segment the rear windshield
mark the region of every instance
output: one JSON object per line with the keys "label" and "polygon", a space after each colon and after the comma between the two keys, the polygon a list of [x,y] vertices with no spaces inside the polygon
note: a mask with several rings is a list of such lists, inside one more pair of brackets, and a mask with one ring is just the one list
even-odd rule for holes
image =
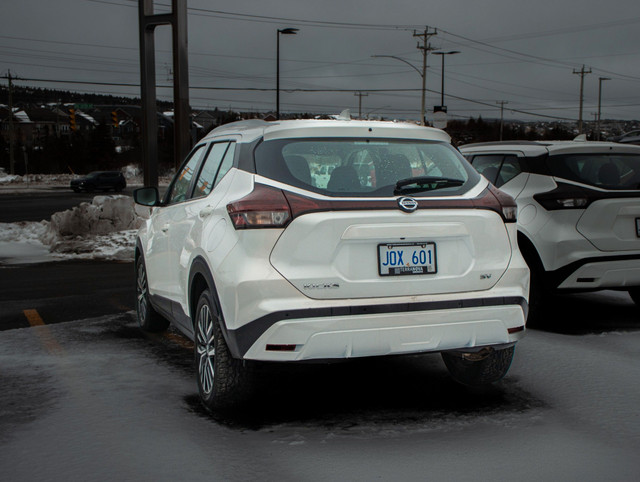
{"label": "rear windshield", "polygon": [[356,196],[360,197],[393,196],[396,183],[401,180],[417,177],[445,178],[460,181],[458,185],[413,194],[418,197],[455,195],[468,190],[467,182],[477,182],[478,176],[465,159],[450,144],[417,140],[340,138],[336,139],[288,139],[264,141],[255,150],[256,173],[265,177],[308,190],[330,196]]}
{"label": "rear windshield", "polygon": [[547,160],[548,167],[552,175],[558,177],[610,190],[635,190],[640,189],[640,156],[636,155],[610,154],[582,154],[578,155],[550,156]]}

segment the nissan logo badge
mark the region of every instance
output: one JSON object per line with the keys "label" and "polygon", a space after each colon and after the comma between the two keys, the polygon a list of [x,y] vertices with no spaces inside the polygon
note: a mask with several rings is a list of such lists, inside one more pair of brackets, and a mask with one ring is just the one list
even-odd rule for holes
{"label": "nissan logo badge", "polygon": [[407,197],[402,197],[397,200],[398,205],[400,209],[408,213],[413,212],[418,208],[418,203],[415,199]]}

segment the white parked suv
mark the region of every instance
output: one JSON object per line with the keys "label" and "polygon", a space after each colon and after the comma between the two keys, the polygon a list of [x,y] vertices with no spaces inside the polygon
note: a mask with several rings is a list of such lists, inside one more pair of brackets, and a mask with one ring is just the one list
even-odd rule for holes
{"label": "white parked suv", "polygon": [[531,269],[531,320],[535,321],[541,302],[547,293],[553,291],[585,291],[605,289],[628,290],[635,302],[640,305],[640,147],[606,142],[575,141],[507,141],[496,143],[481,143],[462,146],[461,151],[478,171],[496,186],[516,199],[518,207],[518,241],[520,249]]}
{"label": "white parked suv", "polygon": [[144,330],[164,330],[170,322],[194,341],[199,394],[208,409],[228,407],[247,398],[255,361],[294,362],[430,352],[441,352],[447,367],[457,381],[475,386],[495,382],[509,370],[516,342],[524,335],[528,306],[529,271],[516,246],[516,202],[482,178],[450,144],[450,138],[444,131],[409,124],[347,120],[266,122],[255,120],[229,124],[214,130],[195,146],[161,200],[155,187],[136,190],[135,202],[153,207],[151,217],[139,232],[135,254],[137,271],[138,321]]}

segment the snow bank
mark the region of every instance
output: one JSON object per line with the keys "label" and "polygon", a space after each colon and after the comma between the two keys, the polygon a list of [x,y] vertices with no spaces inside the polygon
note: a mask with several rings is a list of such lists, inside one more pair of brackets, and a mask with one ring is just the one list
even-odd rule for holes
{"label": "snow bank", "polygon": [[142,172],[140,168],[136,165],[128,165],[123,168],[122,169],[123,175],[124,175],[126,179],[133,179],[142,175]]}
{"label": "snow bank", "polygon": [[7,174],[4,168],[0,168],[0,184],[7,184],[18,181],[20,179],[21,181],[21,176]]}
{"label": "snow bank", "polygon": [[112,232],[137,229],[142,225],[142,219],[135,213],[133,200],[129,197],[123,195],[107,196],[95,196],[91,203],[85,202],[70,210],[56,213],[51,216],[50,231],[57,236],[70,236],[113,233]]}
{"label": "snow bank", "polygon": [[7,174],[4,168],[0,168],[0,185],[13,185],[27,183],[31,184],[54,185],[69,185],[70,181],[78,176],[71,174],[30,174],[22,176],[20,175],[13,175]]}
{"label": "snow bank", "polygon": [[29,261],[29,254],[38,255],[36,260],[41,261],[43,249],[54,259],[66,259],[75,258],[129,260],[133,259],[136,232],[144,222],[145,216],[141,210],[136,210],[133,200],[129,197],[121,195],[103,196],[95,196],[91,203],[85,202],[72,209],[54,214],[49,221],[0,224],[0,258],[14,258],[12,262],[22,262]]}

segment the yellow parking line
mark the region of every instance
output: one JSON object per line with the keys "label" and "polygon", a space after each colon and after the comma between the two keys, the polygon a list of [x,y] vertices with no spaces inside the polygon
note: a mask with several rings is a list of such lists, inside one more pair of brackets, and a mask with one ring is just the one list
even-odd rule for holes
{"label": "yellow parking line", "polygon": [[23,312],[28,321],[31,326],[41,326],[45,325],[44,321],[42,319],[36,309],[28,309],[27,310],[23,310]]}
{"label": "yellow parking line", "polygon": [[29,309],[25,310],[22,310],[29,323],[33,327],[42,327],[42,328],[35,330],[38,336],[49,353],[59,355],[64,355],[64,350],[55,339],[47,326],[39,314],[36,309]]}

